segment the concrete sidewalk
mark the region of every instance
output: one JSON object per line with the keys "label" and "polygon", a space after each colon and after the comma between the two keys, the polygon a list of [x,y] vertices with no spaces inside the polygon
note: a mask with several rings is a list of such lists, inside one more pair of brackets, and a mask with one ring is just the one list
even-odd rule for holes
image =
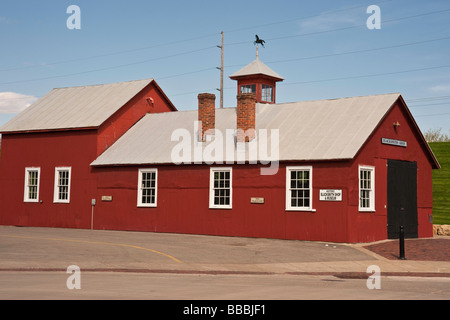
{"label": "concrete sidewalk", "polygon": [[[114,231],[40,228],[24,228],[0,226],[0,271],[61,271],[72,265],[78,265],[82,270],[118,272],[217,274],[289,274],[293,275],[324,274],[353,278],[367,278],[368,267],[374,265],[379,267],[383,275],[435,277],[450,277],[450,261],[425,261],[409,260],[407,250],[406,254],[407,260],[399,260],[389,259],[366,248],[370,244],[342,244],[319,242],[297,241],[193,235]],[[446,240],[450,245],[450,237],[438,237]],[[379,242],[391,245],[389,241]],[[436,241],[436,237],[426,241]],[[445,249],[450,249],[445,243]]]}

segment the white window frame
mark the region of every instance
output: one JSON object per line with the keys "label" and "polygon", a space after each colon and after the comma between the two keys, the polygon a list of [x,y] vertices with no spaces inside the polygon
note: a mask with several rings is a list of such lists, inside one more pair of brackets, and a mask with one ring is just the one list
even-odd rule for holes
{"label": "white window frame", "polygon": [[[151,169],[139,169],[138,172],[138,185],[137,190],[138,188],[137,206],[140,207],[148,208],[157,207],[158,189],[158,169],[154,168],[149,168]],[[155,199],[154,203],[143,203],[142,199],[143,195],[144,188],[143,183],[143,173],[155,173],[155,178],[154,195]]]}
{"label": "white window frame", "polygon": [[[26,168],[25,169],[25,173],[24,194],[24,202],[35,203],[39,202],[39,198],[40,180],[41,175],[40,174],[40,168],[38,167],[28,167]],[[36,195],[36,199],[31,199],[30,196],[30,188],[29,173],[31,173],[32,172],[37,172],[38,177],[37,175]]]}
{"label": "white window frame", "polygon": [[[232,168],[230,167],[217,167],[215,168],[210,168],[210,179],[209,202],[209,208],[212,209],[232,209],[233,190],[233,186],[232,182],[233,180]],[[229,204],[215,204],[215,192],[216,188],[214,186],[214,177],[216,172],[229,172],[229,188],[219,188],[222,189],[229,189]]]}
{"label": "white window frame", "polygon": [[240,93],[256,93],[257,87],[257,86],[254,82],[253,84],[241,85],[240,88]]}
{"label": "white window frame", "polygon": [[[375,167],[371,166],[363,165],[359,165],[358,170],[358,191],[359,189],[358,198],[358,207],[360,212],[375,212]],[[363,171],[370,172],[370,189],[364,188],[362,188],[361,182],[361,172]],[[369,191],[369,206],[367,207],[363,207],[362,204],[362,199],[361,192],[363,191]]]}
{"label": "white window frame", "polygon": [[[273,95],[274,89],[273,85],[263,84],[261,86],[261,101],[272,103],[274,99],[274,93]],[[267,99],[268,98],[270,99]]]}
{"label": "white window frame", "polygon": [[[54,198],[53,202],[56,203],[70,203],[71,189],[71,181],[72,173],[71,175],[72,168],[70,167],[56,167],[55,169],[54,190]],[[60,172],[65,172],[63,171],[68,171],[67,199],[60,199],[59,196],[59,187],[60,189],[59,180]]]}
{"label": "white window frame", "polygon": [[[286,211],[308,211],[313,212],[317,211],[313,208],[313,166],[291,166],[286,168]],[[309,191],[309,206],[301,206],[303,207],[296,206],[292,206],[292,202],[291,191],[292,191],[291,184],[291,171],[309,171],[309,188],[304,189]]]}

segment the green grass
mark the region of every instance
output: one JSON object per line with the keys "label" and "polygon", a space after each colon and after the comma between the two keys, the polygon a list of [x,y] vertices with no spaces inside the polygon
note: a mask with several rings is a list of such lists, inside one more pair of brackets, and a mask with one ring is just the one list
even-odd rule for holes
{"label": "green grass", "polygon": [[433,170],[433,224],[445,224],[450,225],[450,142],[435,142],[429,144],[442,168],[438,170]]}

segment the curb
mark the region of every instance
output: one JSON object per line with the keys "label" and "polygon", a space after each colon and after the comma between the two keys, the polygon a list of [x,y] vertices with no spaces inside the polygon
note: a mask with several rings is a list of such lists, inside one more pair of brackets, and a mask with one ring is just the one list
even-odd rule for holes
{"label": "curb", "polygon": [[[366,280],[370,275],[369,273],[359,272],[281,272],[283,273],[271,272],[243,271],[209,270],[175,270],[153,269],[137,269],[115,268],[87,268],[81,270],[84,272],[115,273],[157,274],[207,275],[263,275],[261,276],[280,275],[309,276],[333,276],[342,279],[362,279]],[[410,277],[433,278],[450,278],[450,273],[426,272],[384,272],[380,275],[387,277]],[[62,268],[5,268],[0,270],[0,272],[60,272],[67,273],[67,270]]]}

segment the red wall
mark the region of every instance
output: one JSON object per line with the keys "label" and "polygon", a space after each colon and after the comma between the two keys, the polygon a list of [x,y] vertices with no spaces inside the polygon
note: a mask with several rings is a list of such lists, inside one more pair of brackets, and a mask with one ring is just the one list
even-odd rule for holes
{"label": "red wall", "polygon": [[[108,143],[112,129],[94,130],[3,135],[2,156],[0,164],[0,224],[13,225],[57,227],[90,228],[91,214],[91,199],[95,198],[98,202],[94,209],[94,229],[130,230],[202,234],[343,242],[367,242],[387,238],[387,159],[414,161],[418,162],[418,193],[419,237],[432,236],[432,226],[427,217],[432,213],[432,186],[431,163],[425,148],[403,109],[398,104],[389,113],[376,131],[368,140],[354,160],[305,163],[281,163],[278,174],[271,176],[260,176],[260,167],[255,165],[233,165],[233,209],[209,209],[209,195],[210,165],[158,166],[158,191],[157,208],[137,208],[137,185],[139,168],[153,168],[156,166],[92,168],[88,165],[95,159],[99,151],[99,141]],[[313,212],[294,212],[285,210],[286,166],[313,166]],[[362,213],[358,211],[358,165],[372,165],[376,169],[375,213]],[[53,204],[54,171],[56,166],[72,166],[72,187],[70,204]],[[40,198],[44,203],[23,203],[25,167],[41,166],[41,183]],[[319,189],[343,189],[343,202],[319,202]],[[381,144],[381,137],[408,141],[408,148],[388,146]],[[264,197],[265,204],[250,204],[250,197]],[[127,117],[131,111],[125,108],[123,112],[124,123],[131,123],[134,117]],[[123,127],[119,124],[121,117],[111,122],[116,129]],[[102,196],[112,196],[112,202],[102,201]],[[401,125],[395,132],[392,123],[399,121]]]}
{"label": "red wall", "polygon": [[[418,166],[417,179],[418,223],[419,237],[433,237],[432,225],[429,221],[429,217],[432,213],[433,198],[432,193],[432,165],[426,147],[422,144],[422,140],[399,100],[385,118],[383,122],[366,143],[363,149],[353,161],[351,172],[357,172],[359,165],[368,165],[375,166],[376,200],[375,207],[376,213],[358,213],[358,177],[354,175],[350,176],[352,189],[350,190],[349,213],[350,228],[355,231],[350,233],[349,241],[373,241],[387,238],[387,159],[409,161],[416,161]],[[406,148],[381,144],[381,138],[388,138],[407,142]],[[400,126],[395,129],[393,123],[400,122]]]}
{"label": "red wall", "polygon": [[[95,209],[95,229],[120,229],[146,231],[220,235],[313,240],[346,241],[346,200],[335,207],[331,203],[319,202],[319,189],[342,186],[346,181],[346,163],[332,163],[334,179],[330,177],[330,163],[314,164],[313,178],[314,182],[314,199],[313,206],[317,212],[285,212],[285,203],[286,165],[281,165],[278,175],[270,176],[261,176],[259,166],[249,165],[233,165],[233,209],[209,209],[209,193],[210,167],[206,165],[186,166],[158,166],[158,193],[157,208],[137,208],[137,189],[138,169],[151,167],[132,167],[100,168],[94,169],[98,176],[98,203]],[[250,197],[265,197],[265,204],[250,204]],[[113,196],[113,202],[101,202],[102,196]]]}
{"label": "red wall", "polygon": [[[106,121],[97,129],[9,134],[2,134],[2,152],[0,162],[0,225],[7,225],[80,228],[91,228],[91,200],[97,195],[97,177],[92,172],[91,163],[107,148],[148,112],[152,113],[167,112],[177,110],[161,91],[156,83],[152,82]],[[55,167],[72,167],[72,176],[70,198],[70,203],[53,203]],[[24,203],[25,167],[40,167],[41,173],[39,199],[43,203]],[[147,96],[153,98],[153,103],[149,104],[146,100]]]}
{"label": "red wall", "polygon": [[[238,88],[237,95],[241,94],[240,93],[241,87],[243,85],[249,85],[256,84],[256,93],[255,91],[257,102],[261,102],[262,96],[262,84],[271,85],[273,88],[273,97],[274,101],[271,103],[276,103],[276,81],[267,77],[261,76],[248,76],[246,77],[238,80]],[[263,103],[267,103],[268,102],[263,101]]]}
{"label": "red wall", "polygon": [[[89,228],[90,200],[96,189],[96,182],[91,173],[91,169],[88,164],[96,157],[96,130],[84,130],[82,131],[74,131],[19,134],[7,134],[2,136],[2,153],[0,169],[0,224],[7,225],[54,227]],[[62,166],[72,167],[71,199],[69,204],[53,203],[55,168]],[[39,198],[43,203],[24,203],[25,167],[41,167],[41,173]]]}
{"label": "red wall", "polygon": [[[206,165],[172,166],[158,166],[158,208],[137,208],[137,185],[139,168],[151,168],[155,166],[103,168],[95,168],[98,178],[98,204],[95,209],[95,228],[220,235],[343,242],[367,242],[387,239],[387,159],[414,161],[418,162],[418,193],[419,237],[432,237],[432,226],[428,219],[432,211],[432,195],[431,164],[419,137],[415,132],[414,125],[409,120],[405,111],[398,104],[391,111],[354,160],[350,161],[281,164],[278,174],[273,176],[261,176],[259,166],[245,165],[233,165],[233,209],[209,209],[209,189],[210,167]],[[286,165],[313,166],[313,208],[315,212],[285,211]],[[376,174],[375,183],[375,213],[358,212],[359,194],[359,165],[374,165]],[[319,189],[340,189],[344,192],[342,202],[319,202]],[[408,148],[388,146],[381,144],[381,137],[408,141]],[[250,204],[250,197],[265,197],[265,204]],[[101,202],[101,196],[113,196],[113,202]],[[402,124],[395,132],[392,124],[398,121]]]}
{"label": "red wall", "polygon": [[[101,125],[98,131],[98,146],[97,154],[100,155],[116,141],[132,126],[138,121],[147,113],[157,113],[175,111],[175,109],[163,94],[154,82],[152,82]],[[147,102],[147,98],[152,98],[152,103]]]}

